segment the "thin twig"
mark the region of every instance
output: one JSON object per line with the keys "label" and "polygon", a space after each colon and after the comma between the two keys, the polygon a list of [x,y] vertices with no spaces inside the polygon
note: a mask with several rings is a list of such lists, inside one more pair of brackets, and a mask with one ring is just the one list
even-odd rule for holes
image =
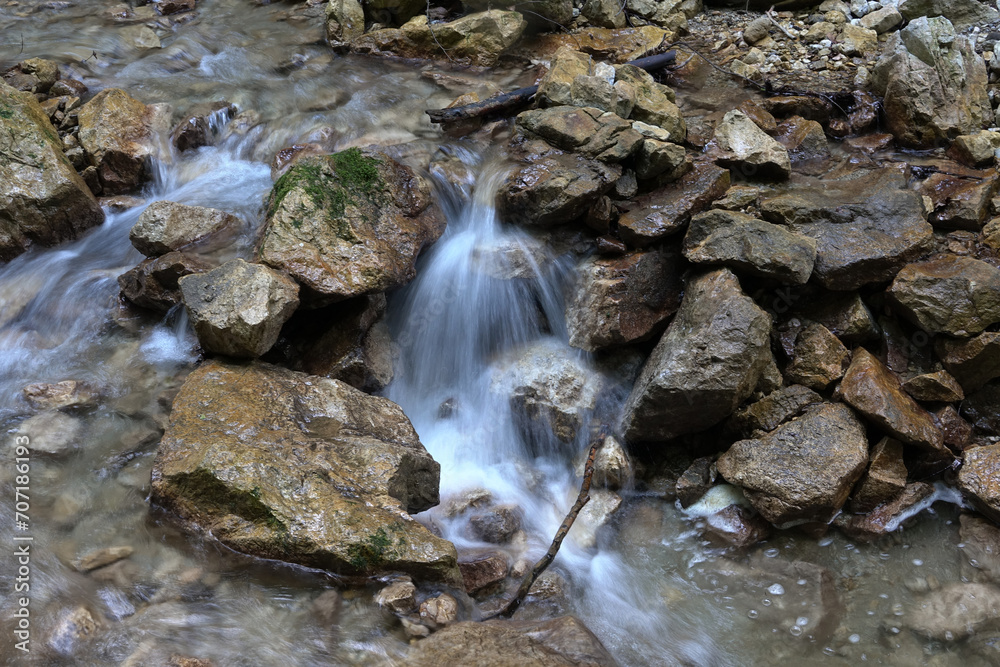
{"label": "thin twig", "polygon": [[430,0],[427,0],[425,13],[427,20],[428,29],[435,43],[444,53],[450,62],[455,62],[447,50],[439,41],[436,36],[429,13],[430,9]]}
{"label": "thin twig", "polygon": [[775,6],[771,6],[771,8],[764,13],[774,25],[792,41],[796,38],[793,36],[782,26],[780,24],[772,14]]}

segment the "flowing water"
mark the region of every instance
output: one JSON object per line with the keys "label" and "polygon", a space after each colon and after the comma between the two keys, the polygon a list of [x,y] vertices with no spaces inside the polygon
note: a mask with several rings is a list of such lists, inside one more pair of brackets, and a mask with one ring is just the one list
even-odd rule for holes
{"label": "flowing water", "polygon": [[[180,309],[158,320],[120,306],[116,277],[142,259],[128,242],[128,231],[148,201],[163,199],[230,210],[242,219],[245,233],[219,257],[246,256],[262,221],[262,201],[271,186],[269,161],[277,150],[296,142],[316,141],[332,151],[353,144],[410,142],[416,153],[445,149],[472,174],[464,185],[439,181],[437,194],[450,219],[446,234],[421,258],[417,280],[390,296],[390,324],[400,352],[394,381],[384,392],[404,409],[441,468],[442,506],[418,516],[468,554],[484,548],[450,507],[476,489],[521,509],[524,527],[507,550],[518,568],[539,558],[578,492],[578,467],[596,424],[612,424],[629,387],[630,359],[596,359],[567,346],[561,303],[577,258],[564,246],[504,224],[490,203],[506,165],[488,150],[446,140],[418,112],[454,98],[448,87],[511,88],[524,81],[519,72],[437,79],[412,66],[332,55],[320,42],[319,20],[305,4],[257,5],[249,0],[200,0],[196,17],[175,23],[158,18],[153,25],[163,48],[144,50],[134,45],[140,23],[110,19],[111,2],[6,2],[0,9],[3,63],[36,56],[58,60],[93,89],[118,86],[148,103],[170,103],[177,118],[197,103],[225,99],[254,114],[236,130],[219,128],[218,144],[178,156],[163,143],[143,204],[108,216],[104,224],[73,243],[30,252],[0,267],[0,423],[4,427],[0,543],[14,545],[13,444],[18,433],[67,443],[64,452],[31,457],[31,579],[32,651],[27,657],[14,650],[10,632],[15,568],[13,556],[0,557],[1,657],[5,664],[70,665],[160,665],[173,653],[211,659],[217,665],[401,664],[407,641],[399,625],[373,607],[370,589],[343,591],[344,604],[336,623],[325,622],[312,600],[337,583],[324,573],[242,557],[205,540],[180,533],[145,501],[157,435],[171,397],[198,359],[197,344]],[[835,531],[820,539],[783,532],[741,554],[718,548],[701,536],[711,498],[684,513],[644,486],[623,490],[624,504],[604,526],[585,516],[575,526],[547,576],[552,596],[531,598],[517,616],[538,619],[569,612],[582,618],[623,665],[859,664],[910,665],[988,664],[996,649],[987,637],[953,645],[922,640],[899,626],[899,618],[927,589],[963,579],[955,494],[943,488],[914,524],[876,545],[855,545]],[[523,427],[511,412],[509,392],[531,369],[517,363],[525,355],[573,371],[596,397],[569,443]],[[24,425],[30,411],[20,392],[29,383],[82,380],[96,391],[94,403],[64,415],[45,414]],[[95,578],[67,565],[80,555],[107,546],[130,546],[135,553]],[[60,630],[81,605],[91,609],[97,626],[88,639]],[[844,608],[830,603],[830,586],[838,590]],[[831,570],[826,581],[815,567],[796,565],[799,560]]]}

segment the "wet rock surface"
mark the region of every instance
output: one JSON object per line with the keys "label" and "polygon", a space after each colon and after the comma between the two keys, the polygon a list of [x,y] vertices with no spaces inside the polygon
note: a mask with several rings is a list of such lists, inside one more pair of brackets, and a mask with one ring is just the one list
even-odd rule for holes
{"label": "wet rock surface", "polygon": [[1000,618],[1000,589],[990,585],[971,583],[954,583],[928,594],[918,605],[905,616],[904,623],[913,631],[928,638],[943,641],[956,641],[968,637],[985,626],[995,624]]}
{"label": "wet rock surface", "polygon": [[851,509],[855,512],[868,512],[882,504],[892,500],[900,494],[906,486],[907,471],[903,458],[902,443],[890,438],[883,438],[870,451],[868,468],[852,494]]}
{"label": "wet rock surface", "polygon": [[214,264],[195,255],[178,252],[169,252],[154,259],[146,259],[137,266],[118,277],[118,283],[123,297],[137,306],[161,312],[165,312],[182,300],[179,282],[181,278],[188,275],[205,272],[215,268]]}
{"label": "wet rock surface", "polygon": [[788,152],[784,147],[756,126],[751,119],[739,111],[729,111],[716,128],[714,137],[707,148],[709,155],[713,156],[721,166],[732,168],[746,176],[764,179],[785,179],[791,174],[791,168]]}
{"label": "wet rock surface", "polygon": [[158,257],[170,252],[182,249],[189,245],[200,244],[210,237],[227,229],[235,233],[240,225],[238,218],[226,212],[202,207],[191,206],[165,201],[158,201],[151,204],[145,209],[129,233],[130,242],[147,257]]}
{"label": "wet rock surface", "polygon": [[924,330],[933,333],[944,333],[952,336],[967,337],[980,333],[987,327],[1000,320],[1000,270],[989,264],[972,258],[945,255],[928,261],[908,265],[899,272],[888,292],[895,306],[899,308],[902,315]]}
{"label": "wet rock surface", "polygon": [[977,509],[995,521],[1000,521],[1000,452],[1000,445],[995,444],[967,449],[964,455],[962,467],[959,472],[958,486]]}
{"label": "wet rock surface", "polygon": [[148,176],[146,163],[152,154],[152,128],[156,111],[119,89],[111,88],[102,91],[79,109],[79,142],[85,151],[90,164],[96,168],[100,184],[105,194],[125,194],[138,188]]}

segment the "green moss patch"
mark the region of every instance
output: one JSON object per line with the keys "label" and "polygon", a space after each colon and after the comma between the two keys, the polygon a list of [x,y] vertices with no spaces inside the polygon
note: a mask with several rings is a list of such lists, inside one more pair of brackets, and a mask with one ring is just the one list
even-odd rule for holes
{"label": "green moss patch", "polygon": [[352,567],[363,572],[372,571],[393,560],[400,558],[400,549],[406,545],[406,537],[390,535],[398,532],[402,527],[395,523],[389,527],[389,533],[383,528],[378,529],[359,544],[355,544],[348,547],[348,561]]}
{"label": "green moss patch", "polygon": [[247,492],[240,491],[227,486],[206,469],[198,469],[193,473],[178,475],[173,478],[172,482],[178,494],[201,511],[236,515],[250,522],[265,525],[272,530],[284,532],[288,529],[260,500],[260,491],[257,487]]}

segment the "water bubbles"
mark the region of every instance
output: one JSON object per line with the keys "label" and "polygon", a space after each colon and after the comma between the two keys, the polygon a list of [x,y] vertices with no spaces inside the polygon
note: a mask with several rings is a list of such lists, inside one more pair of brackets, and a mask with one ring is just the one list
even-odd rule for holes
{"label": "water bubbles", "polygon": [[852,644],[857,644],[860,642],[861,638],[859,634],[855,633],[856,634],[853,634],[848,637],[848,641]]}
{"label": "water bubbles", "polygon": [[768,549],[764,553],[764,555],[769,558],[773,558],[779,556],[779,549],[773,547]]}
{"label": "water bubbles", "polygon": [[772,595],[783,595],[785,591],[782,585],[776,583],[772,585],[766,590]]}
{"label": "water bubbles", "polygon": [[882,560],[888,560],[891,558],[891,554],[890,554],[886,552],[881,552],[878,557]]}
{"label": "water bubbles", "polygon": [[793,636],[797,637],[801,636],[803,630],[801,626],[796,625],[789,628],[789,633]]}
{"label": "water bubbles", "polygon": [[969,562],[970,565],[975,568],[979,568],[979,563],[977,559],[970,559]]}
{"label": "water bubbles", "polygon": [[796,626],[803,627],[809,624],[809,619],[810,618],[802,616],[804,617],[798,617],[796,620]]}
{"label": "water bubbles", "polygon": [[763,606],[767,607],[771,606],[772,603],[770,599],[766,598],[764,598],[761,603]]}
{"label": "water bubbles", "polygon": [[759,616],[759,612],[758,611],[754,609],[750,609],[747,613],[747,617],[751,619],[755,619]]}
{"label": "water bubbles", "polygon": [[798,579],[796,583],[801,586],[805,585],[808,583],[806,579]]}
{"label": "water bubbles", "polygon": [[817,542],[817,546],[824,547],[831,545],[833,541],[832,537],[824,537]]}
{"label": "water bubbles", "polygon": [[827,646],[822,649],[823,654],[829,656],[834,656],[835,654],[835,650],[831,647]]}

